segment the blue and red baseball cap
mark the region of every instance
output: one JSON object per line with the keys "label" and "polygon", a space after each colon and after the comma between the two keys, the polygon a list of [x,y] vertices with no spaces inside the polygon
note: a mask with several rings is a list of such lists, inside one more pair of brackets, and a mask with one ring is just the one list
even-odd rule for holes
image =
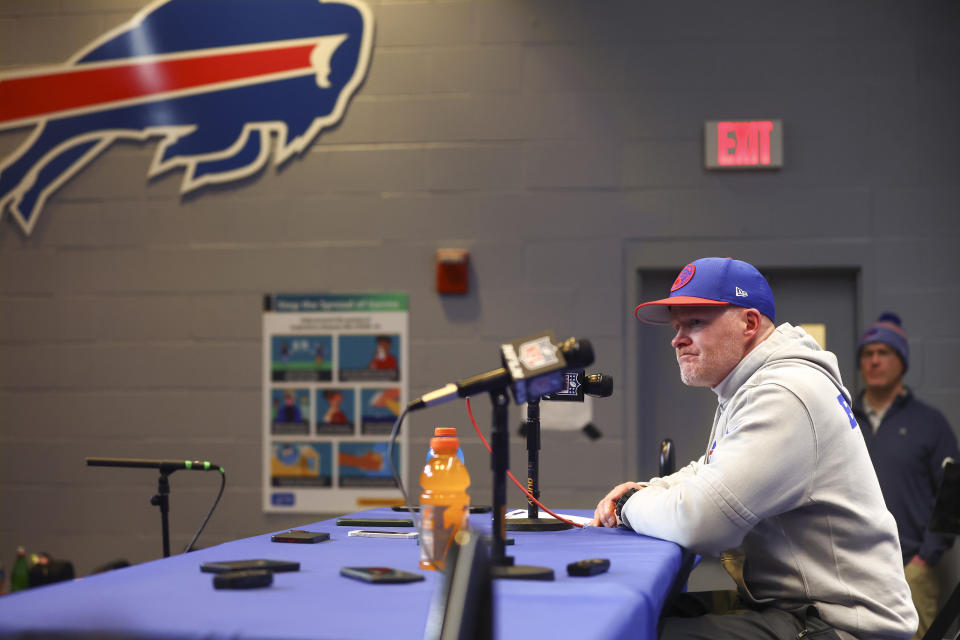
{"label": "blue and red baseball cap", "polygon": [[764,276],[752,264],[730,258],[709,257],[696,260],[683,268],[672,285],[668,298],[644,303],[636,306],[635,315],[638,320],[647,324],[670,324],[670,306],[723,306],[732,305],[755,309],[775,322],[775,304],[773,294]]}

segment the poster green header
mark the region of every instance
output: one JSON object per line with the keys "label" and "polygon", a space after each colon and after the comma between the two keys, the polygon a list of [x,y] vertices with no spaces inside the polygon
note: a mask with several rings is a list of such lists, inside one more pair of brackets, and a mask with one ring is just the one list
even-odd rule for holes
{"label": "poster green header", "polygon": [[279,294],[265,297],[265,311],[284,312],[334,312],[338,313],[361,312],[383,312],[404,311],[408,310],[408,293],[372,293],[370,294]]}

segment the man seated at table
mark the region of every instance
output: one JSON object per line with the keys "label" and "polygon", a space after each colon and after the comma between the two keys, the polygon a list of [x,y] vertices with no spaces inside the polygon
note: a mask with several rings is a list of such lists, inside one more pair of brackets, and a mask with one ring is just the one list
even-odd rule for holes
{"label": "man seated at table", "polygon": [[667,298],[638,305],[634,315],[643,323],[671,325],[676,334],[672,340],[684,384],[710,387],[718,396],[719,404],[704,455],[676,473],[644,483],[627,482],[612,489],[597,505],[593,525],[612,527],[622,524],[642,534],[669,540],[700,554],[717,554],[739,588],[727,598],[720,592],[683,595],[661,619],[660,639],[705,638],[908,639],[917,627],[917,617],[904,576],[896,525],[885,504],[834,355],[821,349],[811,336],[787,323],[775,327],[775,301],[766,279],[751,264],[727,258],[704,258],[687,265],[679,274]]}

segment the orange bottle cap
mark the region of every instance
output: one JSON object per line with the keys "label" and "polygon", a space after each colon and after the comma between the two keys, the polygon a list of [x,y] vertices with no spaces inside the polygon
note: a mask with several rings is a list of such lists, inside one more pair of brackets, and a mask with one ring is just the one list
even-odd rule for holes
{"label": "orange bottle cap", "polygon": [[436,427],[434,431],[434,437],[457,437],[457,432],[456,428],[450,427]]}
{"label": "orange bottle cap", "polygon": [[459,442],[457,438],[453,437],[435,437],[430,440],[430,445],[435,453],[446,453],[455,454],[459,446]]}

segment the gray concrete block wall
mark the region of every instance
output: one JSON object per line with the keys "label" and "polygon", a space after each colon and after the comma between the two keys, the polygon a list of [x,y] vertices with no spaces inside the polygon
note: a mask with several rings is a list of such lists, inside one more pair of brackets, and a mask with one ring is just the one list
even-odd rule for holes
{"label": "gray concrete block wall", "polygon": [[[370,3],[377,25],[370,73],[338,126],[280,169],[271,166],[243,181],[180,196],[181,172],[145,178],[157,142],[115,144],[51,197],[33,234],[26,238],[10,220],[0,220],[0,560],[10,563],[17,543],[74,560],[80,575],[117,556],[140,562],[159,556],[159,517],[147,501],[156,488],[153,474],[84,468],[84,455],[215,459],[228,468],[228,490],[200,543],[209,544],[310,522],[318,517],[261,514],[260,300],[263,293],[398,290],[410,293],[412,393],[497,366],[499,342],[545,328],[594,340],[597,367],[622,381],[636,360],[623,350],[632,319],[622,303],[636,285],[622,275],[627,241],[689,242],[723,256],[729,242],[757,241],[771,254],[802,241],[811,255],[842,240],[865,248],[870,258],[860,297],[864,323],[888,307],[901,312],[916,351],[908,381],[960,428],[957,369],[958,174],[960,90],[956,7],[941,2],[689,3],[566,0],[415,2],[384,0]],[[60,62],[143,7],[145,0],[0,0],[0,71]],[[546,433],[543,442],[542,490],[552,506],[589,508],[647,452],[627,451],[629,389],[619,387],[614,398],[593,404],[603,439],[592,443],[579,433]],[[780,117],[785,123],[786,167],[780,172],[708,174],[702,170],[701,127],[706,119]],[[463,434],[478,502],[489,501],[490,480],[481,446],[458,402],[410,418],[413,462],[435,424],[456,425]],[[176,474],[172,479],[173,549],[186,545],[216,491],[213,474]],[[471,250],[471,294],[442,298],[432,290],[434,250],[459,246]],[[0,131],[0,157],[14,151],[30,131]],[[513,437],[511,456],[519,476],[526,465],[522,440]],[[473,404],[481,428],[489,429],[489,403],[481,397]],[[522,505],[520,492],[510,489],[511,504]]]}

